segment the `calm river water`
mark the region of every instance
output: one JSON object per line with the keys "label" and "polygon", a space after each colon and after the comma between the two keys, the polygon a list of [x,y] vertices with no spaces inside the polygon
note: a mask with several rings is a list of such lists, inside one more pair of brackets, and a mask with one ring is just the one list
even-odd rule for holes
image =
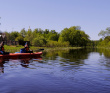
{"label": "calm river water", "polygon": [[31,59],[30,58],[24,59],[20,59],[14,60],[16,59],[10,59],[4,60],[0,59],[0,93],[110,93],[110,52],[109,50],[91,49],[80,49],[76,50],[63,50],[57,51],[45,52],[43,53],[42,58],[36,59],[35,58]]}

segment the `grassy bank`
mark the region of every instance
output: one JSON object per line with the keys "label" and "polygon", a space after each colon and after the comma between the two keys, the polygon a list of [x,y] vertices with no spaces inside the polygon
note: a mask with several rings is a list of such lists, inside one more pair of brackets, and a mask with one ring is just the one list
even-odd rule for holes
{"label": "grassy bank", "polygon": [[[75,49],[81,49],[81,47],[36,47],[32,46],[31,45],[30,50],[34,50],[32,51],[36,52],[40,49],[44,49],[44,51],[51,51],[58,50],[62,50]],[[11,53],[15,52],[19,52],[21,48],[25,48],[22,46],[9,46],[5,45],[5,47],[4,45],[5,51],[9,52],[13,52]]]}

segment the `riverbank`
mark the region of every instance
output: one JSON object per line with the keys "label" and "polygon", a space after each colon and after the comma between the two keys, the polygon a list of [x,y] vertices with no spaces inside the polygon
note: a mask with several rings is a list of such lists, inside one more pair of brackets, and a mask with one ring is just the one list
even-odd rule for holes
{"label": "riverbank", "polygon": [[[83,47],[38,47],[30,46],[30,50],[34,50],[32,51],[36,52],[40,49],[44,49],[44,51],[51,51],[58,50],[62,50],[75,49],[81,49]],[[25,48],[22,46],[9,46],[5,45],[5,47],[4,45],[5,51],[9,52],[13,52],[11,53],[15,52],[19,52],[21,48]]]}

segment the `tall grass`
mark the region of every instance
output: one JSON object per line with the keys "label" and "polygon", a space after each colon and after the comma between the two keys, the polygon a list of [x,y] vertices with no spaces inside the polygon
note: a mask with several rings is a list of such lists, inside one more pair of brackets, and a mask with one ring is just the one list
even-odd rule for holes
{"label": "tall grass", "polygon": [[19,52],[22,47],[23,49],[23,46],[12,46],[4,45],[4,48],[6,52],[13,52],[11,53],[15,52]]}
{"label": "tall grass", "polygon": [[[36,47],[32,46],[31,45],[30,50],[34,50],[32,51],[35,52],[39,51],[39,49],[44,49],[44,51],[49,51],[62,50],[75,49],[80,49],[82,47]],[[4,45],[4,48],[6,52],[11,52],[12,53],[16,52],[20,52],[20,49],[25,47],[21,46],[10,46]]]}

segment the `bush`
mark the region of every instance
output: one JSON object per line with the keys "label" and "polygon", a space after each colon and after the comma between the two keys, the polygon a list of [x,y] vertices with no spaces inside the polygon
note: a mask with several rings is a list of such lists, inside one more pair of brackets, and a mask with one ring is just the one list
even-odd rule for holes
{"label": "bush", "polygon": [[46,45],[48,47],[69,47],[69,42],[62,42],[52,41],[48,41]]}
{"label": "bush", "polygon": [[43,38],[34,38],[33,42],[31,43],[35,46],[40,46],[40,47],[45,45],[46,44],[46,40]]}

